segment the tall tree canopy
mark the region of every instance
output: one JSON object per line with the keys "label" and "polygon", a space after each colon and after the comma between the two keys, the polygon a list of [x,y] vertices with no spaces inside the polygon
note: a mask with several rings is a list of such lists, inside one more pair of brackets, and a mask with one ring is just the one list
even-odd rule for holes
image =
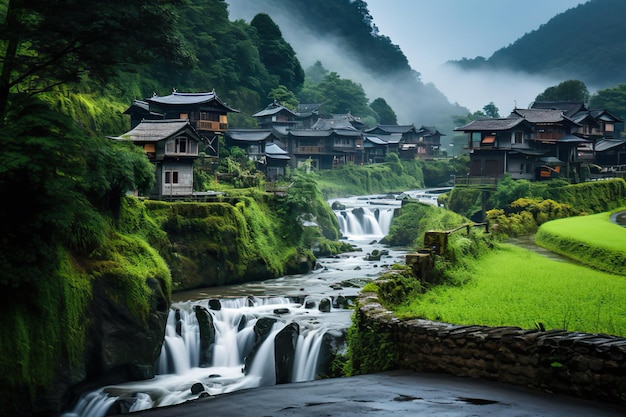
{"label": "tall tree canopy", "polygon": [[626,83],[623,83],[616,86],[600,90],[591,97],[589,103],[589,107],[595,109],[605,109],[611,112],[623,120],[626,120]]}
{"label": "tall tree canopy", "polygon": [[0,18],[0,123],[4,123],[8,104],[12,93],[19,93],[29,96],[48,90],[56,85],[78,80],[87,75],[93,80],[106,79],[119,70],[121,66],[153,61],[157,56],[179,66],[194,65],[195,58],[185,45],[175,28],[178,16],[175,10],[184,0],[164,0],[156,2],[147,2],[139,0],[113,0],[98,2],[82,0],[4,0]]}
{"label": "tall tree canopy", "polygon": [[278,76],[278,83],[285,86],[290,90],[295,91],[301,87],[304,80],[304,71],[301,66],[292,47],[285,41],[279,28],[269,16],[263,12],[255,16],[250,23],[252,27],[256,29],[258,37],[258,48],[261,60],[269,72],[269,73]]}
{"label": "tall tree canopy", "polygon": [[590,95],[585,83],[579,80],[568,80],[563,82],[562,82],[556,86],[549,87],[542,93],[536,97],[535,101],[567,101],[587,103],[589,99]]}
{"label": "tall tree canopy", "polygon": [[378,123],[383,124],[392,125],[397,124],[397,118],[395,113],[391,107],[387,103],[383,98],[375,98],[370,105],[371,109],[375,111],[378,116],[379,116]]}

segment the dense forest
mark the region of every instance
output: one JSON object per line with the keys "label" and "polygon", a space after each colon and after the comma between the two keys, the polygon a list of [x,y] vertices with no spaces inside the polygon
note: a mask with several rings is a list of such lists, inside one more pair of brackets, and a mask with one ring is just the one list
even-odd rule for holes
{"label": "dense forest", "polygon": [[590,0],[590,1],[559,14],[537,29],[525,35],[512,44],[497,51],[490,58],[478,57],[471,59],[466,58],[450,63],[468,70],[489,69],[508,70],[548,76],[558,79],[578,79],[594,89],[608,88],[626,81],[623,69],[626,64],[626,55],[622,51],[626,50],[626,27],[623,20],[626,13],[626,2],[619,0]]}

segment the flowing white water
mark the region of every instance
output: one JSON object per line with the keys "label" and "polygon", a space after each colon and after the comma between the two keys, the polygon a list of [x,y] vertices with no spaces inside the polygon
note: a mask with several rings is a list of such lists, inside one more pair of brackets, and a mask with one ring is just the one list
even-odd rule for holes
{"label": "flowing white water", "polygon": [[[192,385],[197,384],[211,396],[276,383],[274,338],[288,323],[297,322],[299,329],[291,373],[291,383],[316,379],[325,334],[345,331],[350,323],[350,310],[332,308],[330,313],[322,313],[316,308],[322,298],[333,299],[339,295],[356,296],[360,288],[346,287],[339,292],[330,284],[376,276],[404,256],[404,252],[390,250],[389,260],[374,263],[365,261],[361,251],[319,261],[323,268],[308,274],[286,277],[255,283],[244,284],[227,290],[231,294],[242,294],[234,299],[217,295],[221,304],[221,310],[210,310],[208,296],[191,301],[174,302],[169,315],[161,354],[157,366],[157,375],[153,379],[108,386],[82,396],[71,412],[65,413],[62,417],[103,417],[112,406],[124,413],[175,404],[198,398],[198,392],[192,394]],[[401,206],[401,201],[374,196],[363,198],[341,199],[346,209],[335,212],[344,236],[365,249],[378,249],[382,246],[372,242],[385,236],[388,232],[395,209]],[[213,321],[215,340],[212,346],[212,363],[201,368],[200,327],[193,309],[198,305],[209,311]],[[262,316],[277,319],[268,336],[255,352],[251,363],[244,362],[255,346],[255,325]],[[312,308],[293,302],[293,298],[277,297],[276,294],[302,293],[304,289],[309,296],[304,300],[315,303]],[[275,309],[287,309],[288,313],[275,314]],[[273,296],[252,297],[261,294]]]}

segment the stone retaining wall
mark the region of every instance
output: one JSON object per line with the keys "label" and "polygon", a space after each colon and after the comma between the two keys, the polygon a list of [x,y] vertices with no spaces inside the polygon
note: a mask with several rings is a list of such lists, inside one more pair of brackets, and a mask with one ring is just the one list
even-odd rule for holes
{"label": "stone retaining wall", "polygon": [[461,376],[490,379],[540,390],[570,395],[597,401],[626,404],[626,339],[600,334],[575,333],[558,330],[547,331],[525,330],[515,327],[463,326],[425,320],[400,320],[382,306],[375,293],[362,293],[359,299],[360,320],[376,322],[389,330],[396,346],[398,358],[397,367],[423,372],[438,372]]}

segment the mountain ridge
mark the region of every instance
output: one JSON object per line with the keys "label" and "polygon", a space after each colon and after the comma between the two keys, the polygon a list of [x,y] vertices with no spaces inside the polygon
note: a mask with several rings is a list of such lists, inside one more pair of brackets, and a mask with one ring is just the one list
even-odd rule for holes
{"label": "mountain ridge", "polygon": [[626,2],[619,0],[590,0],[555,16],[535,30],[524,35],[513,43],[494,52],[489,58],[477,57],[472,59],[450,60],[446,64],[465,70],[509,70],[550,77],[563,80],[576,79],[582,81],[593,89],[600,89],[626,82],[626,77],[622,69],[626,63],[626,27],[623,23],[623,18],[626,14]]}

